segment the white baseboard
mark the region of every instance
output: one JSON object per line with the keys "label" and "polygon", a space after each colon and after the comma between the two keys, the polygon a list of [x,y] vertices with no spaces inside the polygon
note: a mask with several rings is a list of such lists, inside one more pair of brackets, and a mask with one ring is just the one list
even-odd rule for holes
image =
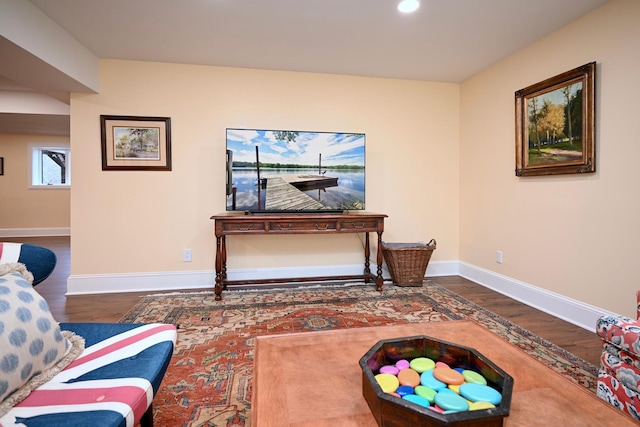
{"label": "white baseboard", "polygon": [[[425,277],[459,275],[488,288],[575,325],[594,332],[597,319],[602,315],[617,315],[599,308],[467,263],[456,261],[438,261],[429,263]],[[211,270],[196,271],[137,273],[128,273],[105,275],[72,275],[67,280],[67,295],[133,292],[152,292],[191,289],[202,289],[213,290],[215,283],[215,273]],[[289,277],[303,277],[345,275],[362,275],[362,264],[333,266],[284,268],[244,269],[228,270],[227,275],[229,280],[275,279]],[[383,267],[383,277],[388,281],[390,276],[387,270]],[[375,272],[375,262],[370,267]]]}
{"label": "white baseboard", "polygon": [[[186,289],[206,289],[213,290],[215,283],[215,273],[212,269],[202,271],[140,273],[128,273],[105,275],[71,275],[67,281],[67,295],[132,292],[162,291]],[[242,280],[271,279],[297,277],[308,277],[350,275],[360,275],[363,271],[363,265],[346,265],[313,267],[246,269],[234,269],[226,271],[228,280]],[[387,271],[383,268],[383,277],[390,277]],[[375,264],[371,268],[375,274]]]}
{"label": "white baseboard", "polygon": [[67,295],[77,295],[111,293],[138,292],[152,292],[187,289],[213,289],[215,282],[215,275],[213,271],[206,270],[204,271],[159,272],[80,275],[71,275],[67,280]]}
{"label": "white baseboard", "polygon": [[457,274],[481,285],[549,314],[595,333],[596,320],[603,315],[618,315],[596,307],[564,296],[499,274],[464,262],[459,262],[459,270]]}
{"label": "white baseboard", "polygon": [[18,237],[40,237],[63,236],[70,236],[70,228],[66,227],[60,228],[22,228],[0,229],[0,238],[5,237],[9,237],[13,238]]}
{"label": "white baseboard", "polygon": [[454,275],[458,275],[459,266],[458,268],[459,261],[436,261],[434,262],[429,262],[425,275],[427,277],[447,276]]}
{"label": "white baseboard", "polygon": [[[215,272],[211,270],[201,271],[167,272],[103,274],[97,275],[71,275],[67,281],[67,295],[75,295],[109,293],[161,291],[188,289],[213,289],[215,282]],[[251,269],[232,269],[227,271],[227,280],[242,280],[271,279],[295,277],[306,277],[350,275],[360,275],[363,271],[363,264],[354,265],[319,266],[311,267],[295,267]],[[426,274],[428,276],[457,275],[457,262],[446,262],[430,262]],[[390,275],[383,265],[383,278],[389,279]],[[374,262],[370,267],[374,274],[377,267]]]}

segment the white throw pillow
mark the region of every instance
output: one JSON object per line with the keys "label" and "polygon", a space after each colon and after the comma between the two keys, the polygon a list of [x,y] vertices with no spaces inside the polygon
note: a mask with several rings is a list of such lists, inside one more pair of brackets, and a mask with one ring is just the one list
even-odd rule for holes
{"label": "white throw pillow", "polygon": [[84,347],[84,340],[69,333],[63,334],[50,312],[48,304],[19,273],[14,272],[0,276],[0,416],[28,395],[31,390],[44,383],[54,376],[80,354]]}

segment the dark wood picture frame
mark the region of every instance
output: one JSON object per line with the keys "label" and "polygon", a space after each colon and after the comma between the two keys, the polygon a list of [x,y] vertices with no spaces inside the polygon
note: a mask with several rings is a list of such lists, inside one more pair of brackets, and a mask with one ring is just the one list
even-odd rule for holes
{"label": "dark wood picture frame", "polygon": [[531,176],[586,173],[596,172],[595,127],[595,80],[596,62],[591,62],[515,92],[516,148],[516,176]]}
{"label": "dark wood picture frame", "polygon": [[171,126],[169,117],[150,117],[101,115],[102,170],[120,170],[171,171]]}
{"label": "dark wood picture frame", "polygon": [[4,157],[0,157],[0,176],[3,176],[4,174]]}

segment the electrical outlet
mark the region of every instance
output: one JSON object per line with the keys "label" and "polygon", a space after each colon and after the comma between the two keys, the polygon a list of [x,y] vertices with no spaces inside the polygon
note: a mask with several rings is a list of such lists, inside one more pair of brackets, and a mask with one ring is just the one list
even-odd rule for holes
{"label": "electrical outlet", "polygon": [[190,249],[184,249],[183,252],[183,262],[191,262],[192,260],[192,250]]}
{"label": "electrical outlet", "polygon": [[502,251],[497,251],[496,254],[496,262],[501,264],[503,261],[503,255]]}

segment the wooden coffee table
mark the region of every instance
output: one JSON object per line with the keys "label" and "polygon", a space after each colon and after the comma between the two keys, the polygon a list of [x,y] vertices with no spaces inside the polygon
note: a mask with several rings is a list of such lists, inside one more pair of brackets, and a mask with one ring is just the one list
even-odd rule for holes
{"label": "wooden coffee table", "polygon": [[253,382],[251,422],[254,427],[312,426],[317,427],[378,426],[362,394],[362,372],[357,361],[380,339],[425,335],[474,348],[491,360],[514,378],[510,414],[505,420],[505,426],[610,426],[638,426],[631,418],[599,398],[595,394],[572,382],[535,359],[517,347],[508,343],[490,331],[472,321],[449,321],[428,323],[265,336],[256,337]]}

